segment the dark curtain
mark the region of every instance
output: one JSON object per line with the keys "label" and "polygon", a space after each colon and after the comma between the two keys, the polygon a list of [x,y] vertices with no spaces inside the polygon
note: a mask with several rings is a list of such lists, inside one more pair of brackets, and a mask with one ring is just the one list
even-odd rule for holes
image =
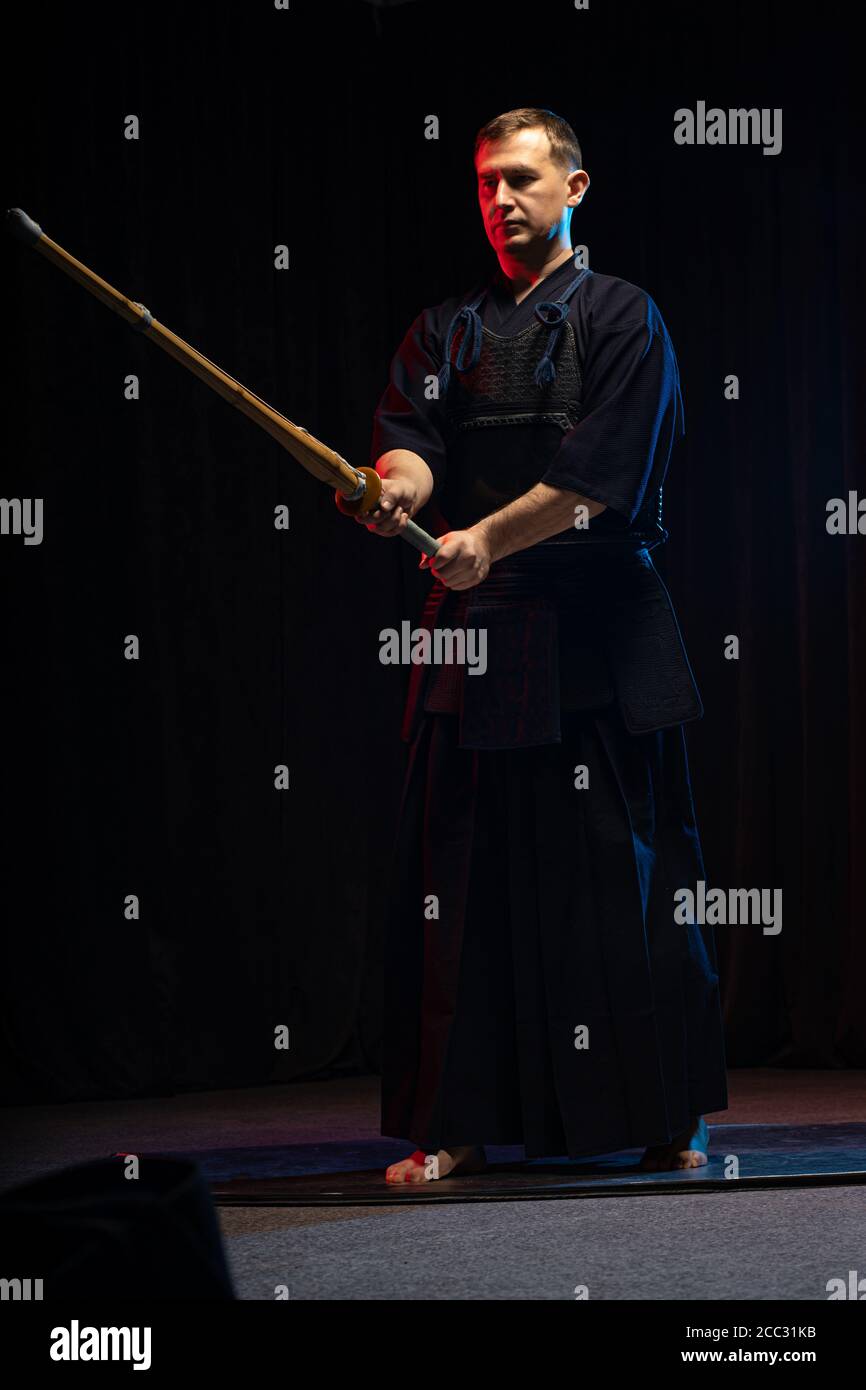
{"label": "dark curtain", "polygon": [[[853,100],[854,41],[842,8],[756,4],[534,5],[524,11],[443,3],[238,4],[34,9],[19,14],[4,98],[10,160],[6,202],[258,394],[358,464],[368,462],[371,418],[397,341],[420,308],[463,290],[494,265],[475,205],[471,141],[485,119],[516,104],[549,106],[575,125],[593,185],[571,228],[595,270],[641,284],[661,307],[680,359],[688,435],[672,461],[666,504],[671,541],[659,563],[672,590],[707,711],[687,734],[708,872],[714,886],[783,889],[783,932],[772,938],[749,926],[719,928],[730,1058],[733,1065],[864,1066],[864,537],[827,534],[826,500],[864,489],[861,147]],[[3,1087],[7,1100],[95,1099],[249,1085],[376,1066],[381,1028],[381,924],[405,752],[397,732],[408,672],[378,663],[379,630],[417,616],[427,583],[408,545],[374,538],[337,514],[331,494],[266,436],[35,253],[4,239],[6,347],[4,497],[45,499],[43,544],[0,536],[4,577],[4,964]],[[674,111],[697,104],[783,109],[783,150],[675,145]],[[274,247],[289,246],[289,269],[274,269]],[[724,659],[727,636],[740,637],[739,661]],[[140,139],[124,139],[126,116],[139,117]],[[724,399],[727,375],[739,377],[739,400]],[[289,766],[289,790],[274,787],[278,765]],[[140,400],[124,398],[128,376],[139,378]],[[273,526],[278,506],[289,507],[288,531]],[[141,642],[138,661],[123,656],[130,635]],[[289,1028],[289,1050],[274,1048],[279,1026]]]}

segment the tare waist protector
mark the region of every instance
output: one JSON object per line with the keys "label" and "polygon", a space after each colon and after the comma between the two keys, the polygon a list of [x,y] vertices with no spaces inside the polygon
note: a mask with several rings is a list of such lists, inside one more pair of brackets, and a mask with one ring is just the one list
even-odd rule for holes
{"label": "tare waist protector", "polygon": [[582,546],[554,538],[496,562],[485,581],[469,590],[453,591],[434,580],[419,625],[429,633],[476,629],[474,643],[438,643],[440,654],[472,653],[477,668],[459,660],[413,666],[401,733],[404,740],[412,741],[424,712],[452,713],[460,717],[458,745],[464,748],[505,749],[561,742],[561,712],[596,709],[617,703],[627,730],[636,735],[698,719],[704,713],[669,595],[645,547],[628,540]]}

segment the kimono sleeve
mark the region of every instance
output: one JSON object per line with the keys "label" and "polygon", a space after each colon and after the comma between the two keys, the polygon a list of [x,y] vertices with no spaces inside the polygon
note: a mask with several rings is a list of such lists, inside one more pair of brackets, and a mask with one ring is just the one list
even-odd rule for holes
{"label": "kimono sleeve", "polygon": [[593,330],[587,355],[581,420],[566,434],[541,480],[549,485],[571,490],[604,504],[630,525],[641,507],[651,478],[655,487],[663,482],[674,440],[684,433],[684,418],[677,363],[673,348],[657,310],[647,295],[648,317],[612,328]]}
{"label": "kimono sleeve", "polygon": [[435,379],[441,364],[441,355],[428,313],[425,309],[414,321],[406,333],[391,363],[389,381],[374,414],[370,461],[374,465],[381,455],[393,449],[402,448],[418,454],[430,468],[434,481],[434,496],[444,482],[446,465],[445,425],[438,397],[438,383]]}

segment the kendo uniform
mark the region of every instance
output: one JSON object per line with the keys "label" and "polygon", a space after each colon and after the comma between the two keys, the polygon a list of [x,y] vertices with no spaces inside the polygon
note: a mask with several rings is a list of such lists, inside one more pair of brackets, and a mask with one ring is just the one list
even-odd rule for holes
{"label": "kendo uniform", "polygon": [[399,446],[419,453],[434,473],[433,501],[446,530],[466,528],[543,481],[607,505],[597,517],[493,563],[484,582],[459,592],[434,579],[420,623],[426,628],[487,628],[487,673],[469,675],[464,665],[413,666],[402,730],[408,758],[392,864],[392,894],[386,932],[382,1131],[430,1152],[458,1145],[524,1144],[526,1156],[587,1155],[667,1142],[696,1116],[728,1107],[715,945],[710,927],[675,923],[674,891],[705,878],[682,727],[703,711],[669,596],[649,554],[663,540],[662,490],[673,440],[684,428],[678,369],[666,328],[651,297],[625,281],[576,268],[570,258],[516,305],[506,276],[418,315],[397,353],[374,422],[372,459]]}

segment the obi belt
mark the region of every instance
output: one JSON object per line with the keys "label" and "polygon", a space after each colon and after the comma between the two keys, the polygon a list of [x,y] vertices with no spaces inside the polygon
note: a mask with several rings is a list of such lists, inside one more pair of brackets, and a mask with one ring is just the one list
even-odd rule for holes
{"label": "obi belt", "polygon": [[474,671],[464,660],[413,665],[401,732],[404,741],[413,741],[425,712],[459,716],[458,746],[477,749],[507,749],[562,742],[561,713],[617,705],[628,733],[638,735],[700,718],[704,711],[668,592],[653,564],[646,546],[627,538],[584,546],[553,538],[496,562],[483,582],[467,590],[451,590],[435,579],[418,625],[431,634],[474,629],[486,632],[486,669]]}

